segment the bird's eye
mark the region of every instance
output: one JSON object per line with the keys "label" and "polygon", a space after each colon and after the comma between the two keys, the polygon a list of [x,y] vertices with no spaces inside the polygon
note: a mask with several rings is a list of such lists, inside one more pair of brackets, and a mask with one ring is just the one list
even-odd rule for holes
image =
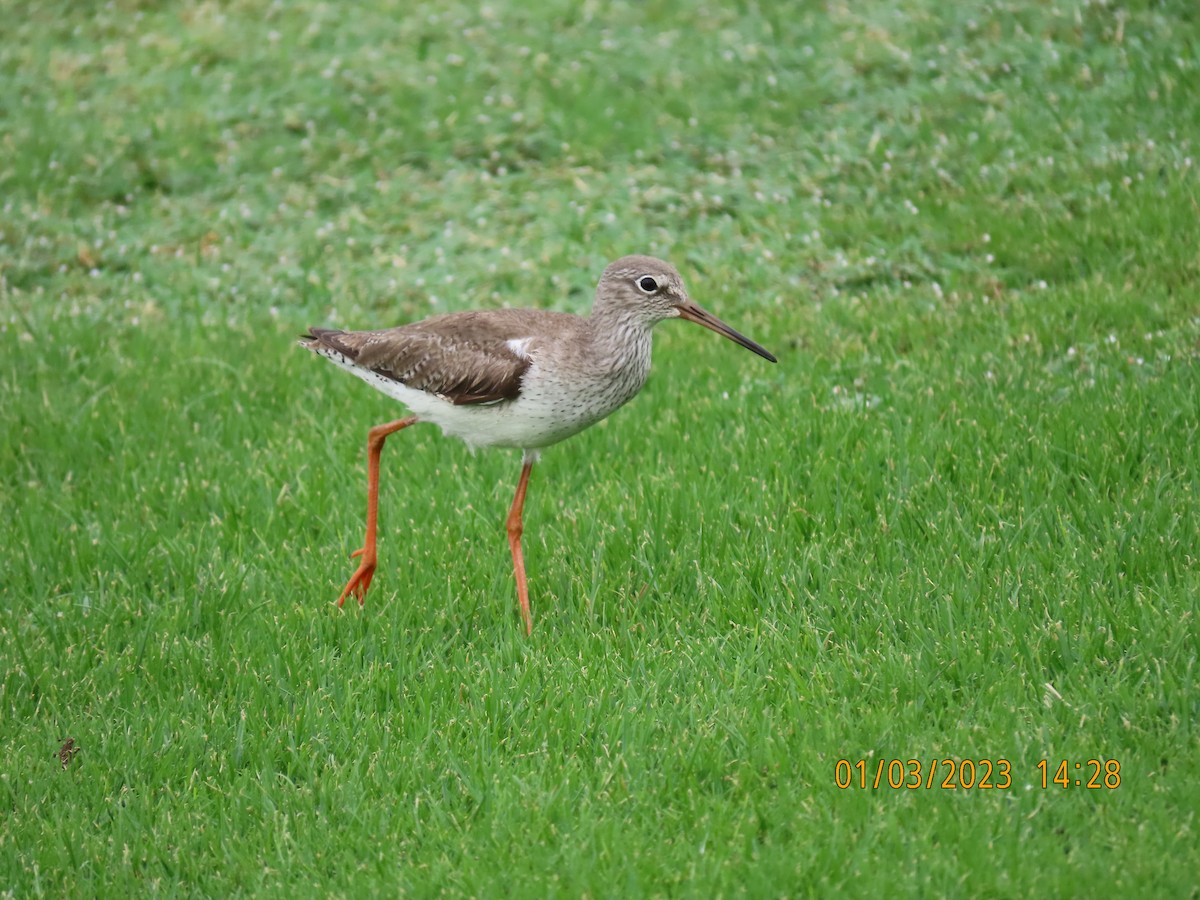
{"label": "bird's eye", "polygon": [[640,290],[647,294],[654,294],[658,289],[658,284],[654,278],[650,276],[643,276],[638,279],[636,283]]}

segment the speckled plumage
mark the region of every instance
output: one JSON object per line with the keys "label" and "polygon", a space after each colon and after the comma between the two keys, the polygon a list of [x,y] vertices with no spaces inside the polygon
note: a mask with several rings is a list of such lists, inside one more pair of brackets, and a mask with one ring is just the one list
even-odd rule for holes
{"label": "speckled plumage", "polygon": [[[689,298],[678,272],[669,263],[647,256],[627,256],[609,265],[600,279],[592,312],[586,317],[547,311],[516,309],[454,313],[380,331],[340,331],[313,327],[300,343],[408,406],[416,419],[395,424],[395,431],[413,421],[432,423],[474,447],[511,447],[525,451],[525,468],[509,522],[511,543],[515,516],[517,543],[513,548],[523,615],[530,626],[519,547],[520,511],[529,470],[539,451],[601,420],[634,397],[647,380],[651,362],[651,333],[655,323],[679,316],[710,328],[773,362],[775,357],[698,306]],[[369,490],[367,556],[374,557],[374,493],[378,485],[373,481]],[[357,573],[343,593],[357,592],[361,601],[374,568],[373,560],[365,577]],[[386,433],[371,447],[375,466]]]}
{"label": "speckled plumage", "polygon": [[309,347],[407,406],[420,419],[440,426],[447,435],[457,437],[474,447],[510,447],[533,451],[556,443],[603,418],[636,395],[648,376],[650,360],[649,331],[631,334],[601,359],[597,355],[596,322],[564,313],[513,309],[449,314],[407,326],[372,332],[343,332],[312,329]]}

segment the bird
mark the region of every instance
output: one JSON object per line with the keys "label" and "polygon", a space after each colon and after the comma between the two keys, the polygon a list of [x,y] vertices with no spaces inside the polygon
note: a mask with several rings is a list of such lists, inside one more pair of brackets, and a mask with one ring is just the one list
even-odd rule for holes
{"label": "bird", "polygon": [[299,340],[300,345],[336,364],[407,407],[410,416],[370,428],[367,444],[368,474],[367,511],[363,546],[350,556],[360,561],[337,601],[339,608],[353,595],[362,607],[376,570],[380,456],[387,437],[417,423],[431,423],[474,448],[508,448],[522,450],[522,467],[506,523],[520,613],[527,636],[532,634],[532,619],[522,547],[523,509],[531,471],[543,450],[601,421],[638,394],[651,371],[652,330],[657,323],[677,317],[708,328],[775,364],[777,357],[691,300],[678,269],[652,256],[629,255],[608,264],[599,280],[590,314],[586,316],[536,309],[508,308],[447,313],[383,330],[351,331],[312,327]]}

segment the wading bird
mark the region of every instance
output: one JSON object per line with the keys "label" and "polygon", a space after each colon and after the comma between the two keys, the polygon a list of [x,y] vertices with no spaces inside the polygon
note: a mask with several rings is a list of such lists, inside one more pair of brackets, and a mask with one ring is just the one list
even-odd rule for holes
{"label": "wading bird", "polygon": [[533,630],[521,543],[523,506],[531,470],[541,450],[575,434],[608,416],[640,392],[651,368],[652,327],[666,319],[683,318],[713,330],[770,361],[776,357],[696,304],[688,295],[677,269],[660,259],[628,255],[607,266],[598,284],[591,314],[585,317],[550,311],[514,309],[452,313],[385,330],[348,332],[311,327],[300,343],[404,404],[414,415],[372,428],[368,438],[368,501],[364,545],[352,555],[360,561],[338,600],[339,607],[352,593],[362,604],[375,572],[380,456],[386,437],[419,422],[429,422],[474,447],[516,448],[523,451],[523,466],[506,523],[520,608],[527,634]]}

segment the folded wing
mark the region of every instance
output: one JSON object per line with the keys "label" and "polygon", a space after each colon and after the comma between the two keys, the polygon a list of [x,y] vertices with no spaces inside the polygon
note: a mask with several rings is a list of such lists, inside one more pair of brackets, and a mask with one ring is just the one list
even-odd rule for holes
{"label": "folded wing", "polygon": [[443,397],[456,405],[483,404],[518,398],[523,377],[532,362],[524,350],[528,344],[529,327],[518,310],[491,312],[469,312],[445,315],[401,327],[377,331],[343,331],[313,328],[302,339],[310,350],[339,352],[353,363],[406,386]]}

